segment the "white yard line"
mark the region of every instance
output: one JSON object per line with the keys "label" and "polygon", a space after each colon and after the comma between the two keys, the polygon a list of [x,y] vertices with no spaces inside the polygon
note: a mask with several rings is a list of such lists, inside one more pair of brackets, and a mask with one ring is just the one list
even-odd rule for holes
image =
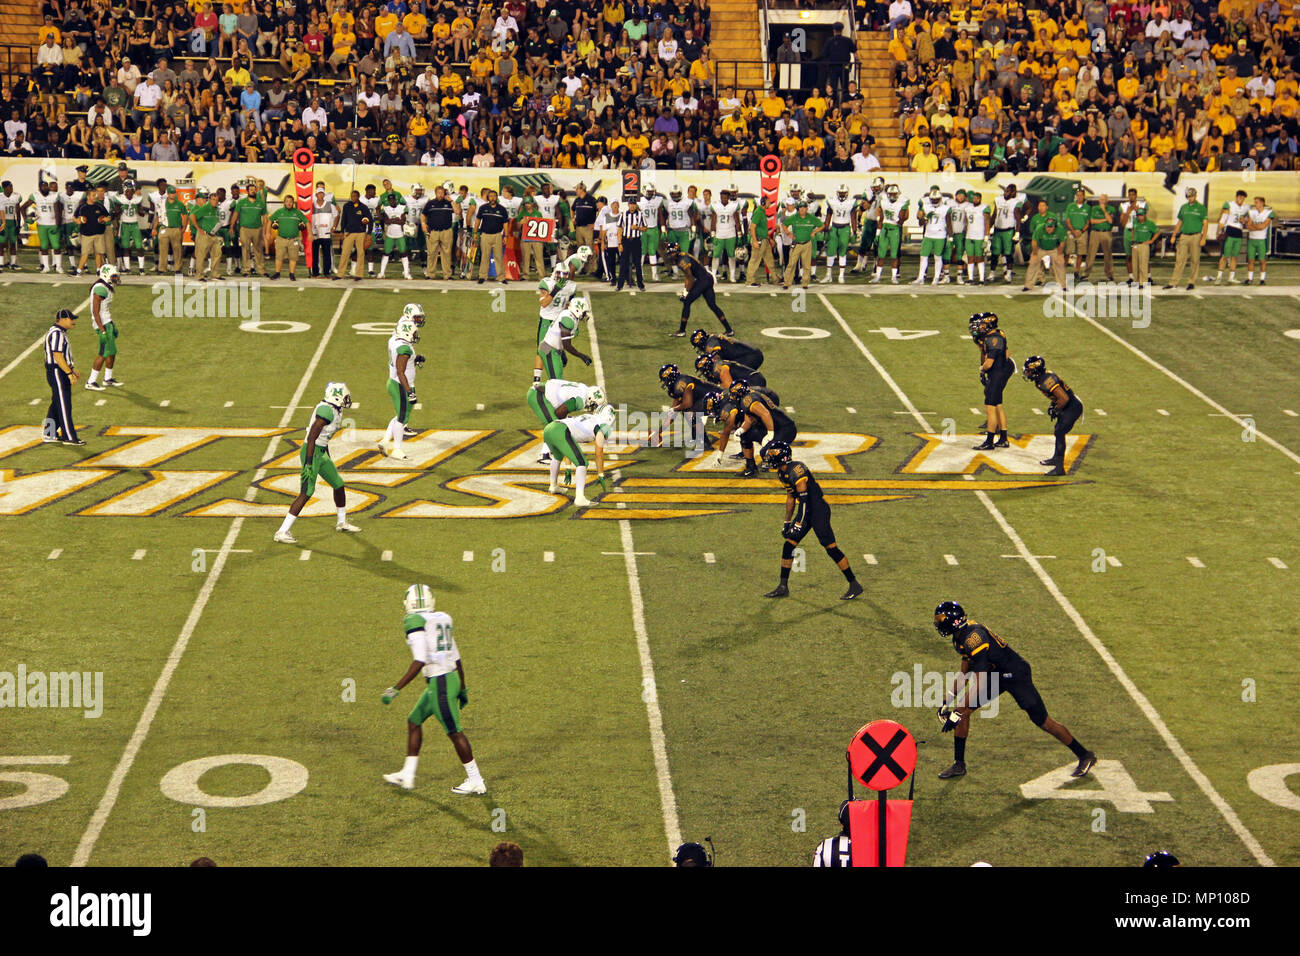
{"label": "white yard line", "polygon": [[[1061,590],[1039,560],[1031,551],[985,491],[976,491],[975,495],[1082,636],[1098,655],[1154,728],[1184,770],[1193,780],[1260,865],[1273,866],[1274,862],[1235,811],[1191,757],[1155,708]],[[818,294],[823,305],[926,433],[935,433],[929,423],[867,347],[825,297]],[[1131,350],[1180,382],[1175,376],[1137,350]],[[1097,326],[1127,346],[1103,326]]]}
{"label": "white yard line", "polygon": [[1300,455],[1255,428],[1253,423],[1248,426],[1246,422],[1174,372],[1114,332],[1106,326],[1081,312],[1070,303],[1058,295],[1056,298],[1073,314],[1106,335],[1152,367],[1165,375],[1221,414],[1243,428],[1252,428],[1255,437],[1274,448],[1296,463],[1300,465]]}
{"label": "white yard line", "polygon": [[[28,357],[32,353],[43,348],[45,338],[44,333],[12,361],[0,371],[0,379],[4,378]],[[88,296],[74,311],[79,314],[89,305],[90,301]]]}
{"label": "white yard line", "polygon": [[[219,579],[244,523],[244,517],[234,518],[195,601],[146,703],[141,715],[112,773],[105,791],[74,853],[72,866],[85,866],[119,797],[123,783],[141,749],[166,694],[168,687]],[[343,291],[338,305],[279,423],[279,427],[286,427],[311,380],[346,306],[352,290]],[[257,484],[266,474],[266,468],[258,468],[245,496],[247,502],[256,497]],[[272,460],[280,438],[276,435],[270,439],[262,461]]]}
{"label": "white yard line", "polygon": [[[677,804],[669,766],[662,714],[658,700],[654,667],[645,620],[644,606],[631,523],[626,518],[618,521],[631,601],[632,619],[641,671],[642,698],[645,703],[662,811],[664,829],[670,856],[682,842]],[[607,393],[594,318],[588,324],[594,371],[597,383]]]}

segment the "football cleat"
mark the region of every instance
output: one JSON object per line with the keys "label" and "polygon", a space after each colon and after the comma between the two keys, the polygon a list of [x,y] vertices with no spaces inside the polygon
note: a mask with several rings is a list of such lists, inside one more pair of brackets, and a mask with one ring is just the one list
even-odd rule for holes
{"label": "football cleat", "polygon": [[575,495],[574,504],[575,507],[587,507],[592,506],[593,502],[589,499],[580,491]]}
{"label": "football cleat", "polygon": [[412,438],[419,433],[408,425],[403,427],[403,438]]}
{"label": "football cleat", "polygon": [[841,596],[841,600],[852,600],[864,593],[864,589],[859,582],[855,580],[849,587],[847,591]]}
{"label": "football cleat", "polygon": [[995,449],[1008,448],[1010,447],[1009,441],[1005,438],[998,438],[994,443],[992,447]]}
{"label": "football cleat", "polygon": [[335,530],[339,532],[359,533],[362,529],[346,521],[336,523]]}
{"label": "football cleat", "polygon": [[278,543],[291,544],[297,544],[296,538],[288,531],[279,531],[274,535],[273,540]]}
{"label": "football cleat", "polygon": [[1097,759],[1095,753],[1088,751],[1079,761],[1077,766],[1071,773],[1071,777],[1084,777],[1095,766]]}
{"label": "football cleat", "polygon": [[966,769],[963,761],[955,761],[950,767],[940,772],[937,776],[941,779],[949,779],[959,777],[966,775]]}
{"label": "football cleat", "polygon": [[1058,465],[1046,473],[1046,476],[1063,476],[1066,474],[1063,468]]}
{"label": "football cleat", "polygon": [[992,435],[988,435],[982,443],[972,447],[976,450],[987,450],[995,447]]}
{"label": "football cleat", "polygon": [[100,391],[104,390],[104,386],[96,382],[87,382],[85,386],[85,390]]}
{"label": "football cleat", "polygon": [[399,771],[399,772],[383,775],[383,779],[389,783],[400,787],[405,790],[412,790],[414,787],[414,778]]}
{"label": "football cleat", "polygon": [[1050,467],[1060,466],[1061,462],[1054,458],[1047,458],[1049,459],[1040,460],[1039,465]]}
{"label": "football cleat", "polygon": [[764,597],[769,598],[780,598],[789,596],[789,591],[788,587],[785,583],[781,583],[773,590],[764,594]]}
{"label": "football cleat", "polygon": [[107,386],[112,387],[121,387],[125,384],[122,380],[116,379],[108,379],[103,383]]}
{"label": "football cleat", "polygon": [[474,780],[467,779],[456,787],[453,787],[451,792],[458,795],[480,795],[487,793],[485,783],[481,780],[474,781]]}

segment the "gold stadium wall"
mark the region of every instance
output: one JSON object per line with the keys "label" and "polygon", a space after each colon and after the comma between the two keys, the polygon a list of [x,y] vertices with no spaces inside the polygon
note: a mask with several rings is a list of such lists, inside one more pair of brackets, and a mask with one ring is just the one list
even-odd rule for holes
{"label": "gold stadium wall", "polygon": [[[877,175],[898,186],[914,206],[936,183],[948,194],[959,188],[979,191],[987,203],[1010,182],[1033,197],[1046,196],[1054,209],[1071,202],[1075,186],[1081,184],[1092,197],[1104,194],[1116,201],[1132,186],[1147,201],[1158,224],[1169,225],[1189,186],[1197,188],[1199,199],[1215,210],[1242,188],[1251,199],[1262,194],[1280,219],[1300,219],[1300,176],[1293,172],[1237,172],[1184,174],[1172,192],[1164,187],[1164,174],[1077,174],[1069,177],[1045,173],[1001,175],[987,182],[981,173],[961,174],[800,172],[782,175],[781,195],[795,182],[815,199],[833,194],[841,183],[860,194]],[[336,197],[345,198],[350,191],[391,179],[396,188],[405,192],[417,181],[429,191],[444,181],[468,186],[472,192],[513,183],[517,194],[527,185],[548,182],[567,190],[584,181],[591,193],[616,198],[621,176],[617,170],[582,170],[317,164],[314,175]],[[292,188],[291,164],[199,164],[142,162],[128,165],[133,176],[147,192],[159,176],[173,183],[187,179],[213,190],[253,177],[265,180],[271,195],[282,198]],[[759,173],[710,170],[682,171],[642,170],[642,184],[652,183],[664,194],[675,184],[713,190],[735,188],[746,199],[759,196]],[[12,181],[15,192],[25,197],[35,191],[40,175],[62,182],[75,176],[75,167],[89,161],[0,157],[0,179]],[[109,182],[117,177],[116,164],[92,164],[88,178],[93,182]]]}

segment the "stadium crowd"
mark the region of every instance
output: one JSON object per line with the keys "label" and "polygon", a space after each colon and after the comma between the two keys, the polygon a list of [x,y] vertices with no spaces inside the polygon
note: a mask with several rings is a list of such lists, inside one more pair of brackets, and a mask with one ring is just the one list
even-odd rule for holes
{"label": "stadium crowd", "polygon": [[1171,1],[1167,0],[1047,0],[1030,8],[1015,1],[982,3],[896,0],[872,7],[866,14],[891,31],[890,49],[908,158],[913,169],[927,171],[950,163],[961,169],[991,167],[1013,171],[1201,171],[1296,168],[1300,81],[1300,18],[1293,3],[1274,0]]}

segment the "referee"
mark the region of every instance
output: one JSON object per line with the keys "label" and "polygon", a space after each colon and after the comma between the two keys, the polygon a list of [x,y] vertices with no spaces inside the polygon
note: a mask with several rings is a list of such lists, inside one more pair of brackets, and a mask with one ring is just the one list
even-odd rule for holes
{"label": "referee", "polygon": [[44,342],[46,377],[51,389],[52,396],[43,429],[42,442],[81,445],[87,444],[78,437],[72,418],[71,395],[72,386],[78,383],[80,377],[72,360],[67,332],[75,326],[77,316],[69,309],[61,309],[57,312],[55,321],[46,334]]}
{"label": "referee", "polygon": [[632,196],[628,201],[619,221],[618,246],[620,257],[620,268],[616,290],[621,291],[625,285],[632,286],[635,274],[635,285],[641,292],[645,290],[642,272],[642,245],[641,234],[644,228],[643,216],[639,208],[638,197]]}

